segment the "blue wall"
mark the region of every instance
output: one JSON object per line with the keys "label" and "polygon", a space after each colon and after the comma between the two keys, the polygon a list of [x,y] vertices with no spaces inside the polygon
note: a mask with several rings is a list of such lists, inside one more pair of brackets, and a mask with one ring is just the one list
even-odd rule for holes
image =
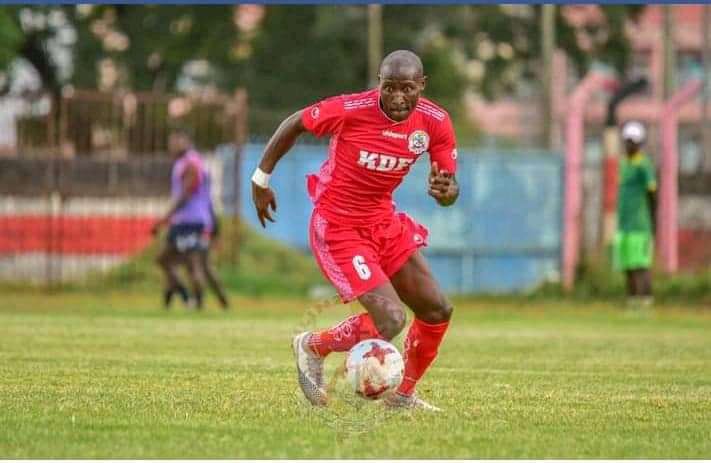
{"label": "blue wall", "polygon": [[[451,293],[504,292],[527,290],[546,279],[558,277],[562,202],[562,181],[561,160],[559,156],[542,153],[477,152],[460,149],[458,178],[461,190],[460,198],[454,207],[439,208],[426,192],[426,180],[429,168],[426,155],[417,163],[394,195],[399,208],[407,212],[430,229],[430,245],[425,251],[433,271],[444,288]],[[326,146],[298,145],[282,159],[270,181],[277,195],[278,210],[275,224],[269,224],[264,233],[308,252],[307,228],[312,206],[306,193],[305,174],[316,171],[325,158]],[[241,211],[248,222],[261,231],[251,202],[250,177],[261,156],[263,145],[249,144],[243,154],[241,186]],[[232,189],[229,175],[225,175],[224,190],[229,197]],[[232,171],[229,161],[225,167],[225,174]],[[231,204],[226,197],[224,204]]]}

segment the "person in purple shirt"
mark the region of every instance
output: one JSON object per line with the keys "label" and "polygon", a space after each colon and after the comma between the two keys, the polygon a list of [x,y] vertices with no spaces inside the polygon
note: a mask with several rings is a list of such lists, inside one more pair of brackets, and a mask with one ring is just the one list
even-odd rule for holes
{"label": "person in purple shirt", "polygon": [[166,277],[166,284],[163,301],[166,308],[170,307],[173,296],[177,294],[188,304],[190,298],[187,290],[178,277],[176,270],[181,265],[187,268],[193,292],[193,302],[196,308],[201,309],[203,301],[203,280],[207,279],[211,287],[216,293],[224,309],[229,305],[223,291],[208,263],[208,255],[211,239],[216,229],[216,221],[210,191],[210,179],[207,167],[199,152],[193,146],[190,134],[184,129],[173,129],[169,135],[168,148],[170,152],[176,159],[173,165],[171,176],[171,192],[172,204],[165,216],[154,225],[153,231],[156,235],[163,226],[169,225],[167,241],[157,260]]}

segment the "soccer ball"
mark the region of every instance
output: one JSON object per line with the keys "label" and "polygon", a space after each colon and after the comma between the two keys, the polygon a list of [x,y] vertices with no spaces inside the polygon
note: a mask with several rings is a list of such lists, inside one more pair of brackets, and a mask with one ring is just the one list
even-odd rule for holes
{"label": "soccer ball", "polygon": [[356,394],[366,399],[376,400],[382,397],[388,392],[399,386],[403,378],[404,368],[403,358],[395,346],[385,341],[376,339],[370,339],[359,342],[351,349],[346,360],[346,378]]}

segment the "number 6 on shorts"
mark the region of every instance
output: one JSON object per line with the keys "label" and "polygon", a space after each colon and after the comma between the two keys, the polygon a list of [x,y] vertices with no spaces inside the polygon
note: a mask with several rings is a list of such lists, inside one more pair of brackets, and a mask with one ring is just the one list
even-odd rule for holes
{"label": "number 6 on shorts", "polygon": [[359,277],[363,280],[368,280],[371,276],[371,272],[365,261],[364,257],[360,255],[355,255],[352,260],[352,263]]}

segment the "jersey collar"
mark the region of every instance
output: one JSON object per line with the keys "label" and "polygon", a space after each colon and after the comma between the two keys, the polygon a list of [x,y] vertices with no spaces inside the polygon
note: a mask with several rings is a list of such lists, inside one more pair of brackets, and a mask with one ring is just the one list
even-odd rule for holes
{"label": "jersey collar", "polygon": [[628,158],[630,163],[635,165],[640,164],[643,160],[645,156],[643,152],[639,151],[634,154]]}

